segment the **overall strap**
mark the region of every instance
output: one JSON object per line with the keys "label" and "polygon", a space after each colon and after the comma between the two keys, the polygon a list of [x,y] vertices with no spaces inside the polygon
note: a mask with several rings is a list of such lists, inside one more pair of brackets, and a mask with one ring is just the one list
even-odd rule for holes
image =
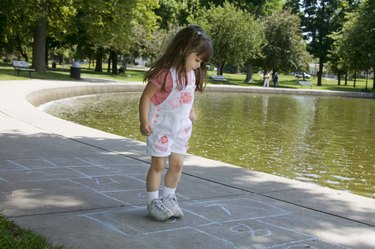
{"label": "overall strap", "polygon": [[175,68],[173,66],[171,69],[170,67],[170,71],[172,78],[173,86],[172,90],[176,88],[177,86],[177,79],[178,81],[177,77],[177,73]]}

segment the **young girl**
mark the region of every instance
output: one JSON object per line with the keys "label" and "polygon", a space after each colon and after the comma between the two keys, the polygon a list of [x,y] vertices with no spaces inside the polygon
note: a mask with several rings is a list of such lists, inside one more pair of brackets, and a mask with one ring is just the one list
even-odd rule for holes
{"label": "young girl", "polygon": [[[188,143],[192,130],[192,124],[195,120],[195,115],[193,107],[194,95],[195,90],[203,91],[206,74],[206,62],[212,55],[212,44],[210,39],[201,27],[193,25],[180,30],[171,41],[165,53],[159,58],[145,75],[144,80],[148,82],[141,97],[139,106],[140,132],[147,137],[147,154],[151,156],[151,165],[147,174],[146,185],[148,203],[147,208],[150,216],[158,221],[165,221],[172,217],[182,217],[183,213],[178,204],[175,193],[182,172],[183,160],[188,148]],[[164,186],[162,197],[158,197],[162,172],[168,158],[169,166],[164,179]]]}

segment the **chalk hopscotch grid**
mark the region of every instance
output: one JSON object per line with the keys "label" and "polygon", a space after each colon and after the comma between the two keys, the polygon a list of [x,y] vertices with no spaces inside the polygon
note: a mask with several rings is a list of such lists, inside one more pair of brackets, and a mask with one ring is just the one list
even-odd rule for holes
{"label": "chalk hopscotch grid", "polygon": [[[299,246],[309,246],[309,248],[315,248],[308,242],[315,242],[320,240],[313,236],[281,226],[262,221],[262,219],[270,218],[288,215],[292,215],[293,213],[275,206],[257,200],[246,198],[230,198],[225,200],[196,201],[184,202],[183,210],[186,214],[190,214],[201,220],[201,224],[193,225],[189,225],[183,224],[179,227],[169,227],[182,221],[178,219],[172,219],[167,222],[168,226],[162,223],[154,222],[157,228],[152,231],[145,231],[140,227],[129,227],[129,222],[126,222],[127,215],[131,215],[138,212],[148,213],[144,207],[129,207],[122,210],[112,211],[109,212],[105,211],[82,214],[81,216],[98,223],[115,232],[119,231],[122,235],[130,238],[147,236],[173,232],[185,229],[192,229],[206,236],[208,240],[212,239],[221,241],[226,244],[232,245],[234,249],[238,242],[234,242],[227,238],[224,238],[212,232],[209,232],[205,229],[213,225],[220,226],[225,226],[233,223],[227,231],[233,234],[245,234],[253,238],[267,237],[271,238],[268,242],[272,241],[272,237],[274,233],[283,233],[292,234],[292,238],[297,236],[297,238],[287,241],[283,241],[277,244],[265,245],[258,248],[275,248],[281,246],[285,246],[285,248],[302,248]],[[227,220],[222,221],[208,217],[201,213],[198,213],[191,208],[197,205],[202,205],[208,208],[215,206],[221,208],[224,214],[231,216],[233,212],[226,208],[226,205],[242,201],[253,202],[262,205],[266,208],[273,209],[272,212],[278,212],[272,214],[261,216],[251,217],[247,217],[235,219],[228,218]],[[244,224],[249,221],[256,222],[261,228],[256,229]],[[245,244],[239,248],[247,248]],[[156,229],[160,227],[164,227],[164,229]],[[344,248],[341,245],[336,248]],[[121,222],[121,217],[124,220]],[[161,226],[156,224],[162,224]]]}
{"label": "chalk hopscotch grid", "polygon": [[[254,217],[242,217],[220,221],[208,217],[201,213],[194,211],[194,207],[201,205],[206,205],[205,208],[216,208],[220,209],[223,215],[232,216],[232,212],[225,206],[232,201],[241,202],[241,199],[228,199],[223,202],[218,200],[201,201],[191,200],[185,203],[184,212],[194,216],[204,221],[202,224],[190,225],[186,225],[181,227],[164,229],[152,231],[143,231],[129,225],[125,225],[125,228],[133,232],[133,235],[121,228],[116,224],[101,219],[109,214],[116,214],[116,211],[108,211],[89,213],[78,215],[101,225],[114,232],[116,232],[126,237],[132,237],[147,236],[187,229],[192,229],[210,238],[222,241],[229,245],[234,245],[232,241],[205,231],[209,226],[216,225],[222,226],[231,223],[237,223],[228,230],[233,233],[238,233],[240,229],[245,229],[251,236],[255,236],[258,230],[255,230],[242,223],[252,220],[285,232],[301,235],[308,238],[289,241],[261,248],[276,248],[280,246],[291,246],[286,248],[294,248],[295,246],[308,245],[308,241],[319,240],[312,236],[284,227],[262,221],[261,219],[288,215],[292,215],[290,212],[269,204],[255,200],[252,201],[266,206],[271,209],[275,209],[280,213]],[[4,170],[0,168],[0,171],[10,171],[14,170],[32,172],[39,172],[44,169],[55,168],[67,168],[81,175],[81,177],[65,177],[35,180],[29,181],[46,181],[67,180],[78,184],[98,194],[127,206],[124,210],[119,213],[124,212],[130,208],[146,213],[145,207],[140,207],[132,203],[112,197],[110,193],[127,192],[138,192],[138,198],[143,200],[145,196],[140,193],[144,191],[143,187],[123,190],[119,189],[115,190],[99,190],[79,182],[82,179],[92,179],[98,182],[100,178],[107,178],[115,184],[120,184],[111,177],[118,176],[124,176],[144,184],[145,182],[131,175],[111,174],[94,176],[86,174],[76,168],[89,167],[96,167],[102,169],[107,169],[118,164],[107,164],[95,163],[95,157],[87,158],[82,158],[76,157],[74,158],[62,158],[7,160],[5,161],[16,167],[15,169],[8,169]],[[53,160],[65,160],[73,159],[81,162],[83,164],[71,165],[60,165]],[[264,237],[270,237],[274,233],[269,229],[262,229]],[[48,166],[35,167],[38,162],[44,162]],[[179,221],[175,219],[170,219],[169,224],[178,223]],[[33,162],[33,168],[21,162]],[[47,177],[55,176],[60,174],[43,174]],[[8,183],[8,179],[0,178],[0,181]],[[184,200],[189,200],[187,196],[183,196]],[[133,165],[141,165],[138,161]],[[146,163],[142,166],[149,167]],[[345,248],[341,246],[337,248]],[[117,165],[124,165],[120,163]]]}

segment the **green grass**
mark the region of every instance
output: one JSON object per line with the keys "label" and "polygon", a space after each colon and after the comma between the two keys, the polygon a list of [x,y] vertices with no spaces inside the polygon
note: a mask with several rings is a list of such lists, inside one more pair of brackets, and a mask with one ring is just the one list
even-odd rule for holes
{"label": "green grass", "polygon": [[59,246],[54,246],[49,243],[46,238],[28,229],[23,229],[18,226],[13,222],[9,220],[2,216],[0,216],[0,248],[9,249],[21,249],[19,248],[26,249],[62,249],[65,247]]}
{"label": "green grass", "polygon": [[[144,70],[133,70],[135,69],[126,70],[125,74],[113,75],[104,69],[105,72],[94,72],[93,68],[89,68],[88,65],[82,65],[81,70],[81,76],[83,79],[88,78],[97,78],[111,80],[125,81],[142,82],[143,80]],[[357,79],[356,87],[353,87],[353,80],[348,81],[347,86],[344,85],[344,81],[341,82],[341,86],[337,86],[337,80],[327,79],[323,78],[322,83],[323,86],[317,86],[317,78],[313,76],[309,81],[312,82],[312,89],[324,90],[347,91],[352,91],[356,92],[365,91],[366,79]],[[244,82],[246,75],[244,74],[233,74],[225,73],[224,76],[227,80],[226,82],[220,82],[209,79],[208,84],[221,84],[243,86],[263,86],[262,77],[257,73],[253,74],[254,83],[249,84]],[[34,79],[65,80],[75,80],[70,77],[70,66],[59,66],[58,64],[56,70],[48,70],[43,73],[39,73],[35,72],[31,74]],[[23,80],[28,79],[28,72],[21,72],[19,77],[16,76],[16,72],[10,64],[0,64],[0,80]],[[279,74],[279,88],[289,88],[300,89],[301,87],[298,83],[298,79],[291,75],[287,75]],[[367,91],[375,93],[373,86],[373,80],[369,78],[368,82]],[[302,89],[310,89],[310,86],[303,86]],[[215,73],[211,71],[207,73],[210,76]],[[272,81],[269,86],[273,86]]]}
{"label": "green grass", "polygon": [[[322,78],[322,86],[317,86],[317,77],[313,76],[312,75],[311,79],[305,79],[306,81],[310,81],[312,84],[312,89],[321,90],[347,91],[360,92],[365,91],[365,87],[366,79],[357,79],[355,89],[353,86],[353,81],[351,80],[347,82],[347,86],[344,85],[345,81],[341,81],[341,86],[337,86],[337,80]],[[224,77],[229,81],[223,82],[214,81],[210,78],[209,83],[214,84],[238,85],[241,86],[263,86],[262,76],[258,74],[254,74],[253,77],[254,83],[245,83],[246,74],[230,74],[224,73]],[[301,89],[301,87],[298,83],[299,79],[291,75],[287,75],[279,74],[279,88],[288,88]],[[367,87],[369,92],[375,93],[375,89],[372,89],[373,85],[373,80],[369,78]],[[303,86],[302,89],[310,89],[310,86]],[[270,81],[270,87],[273,87],[273,83],[274,82]],[[208,75],[214,75],[210,71]]]}
{"label": "green grass", "polygon": [[[105,72],[94,72],[94,70],[86,65],[83,65],[81,69],[81,78],[99,78],[113,80],[132,81],[141,82],[143,78],[144,71],[138,70],[127,70],[125,74],[115,75]],[[43,73],[35,72],[31,72],[31,78],[36,79],[62,80],[70,81],[75,79],[70,78],[70,66],[57,66],[55,70],[50,69]],[[20,72],[18,77],[13,67],[9,64],[0,64],[0,80],[25,80],[30,79],[28,76],[28,72]]]}

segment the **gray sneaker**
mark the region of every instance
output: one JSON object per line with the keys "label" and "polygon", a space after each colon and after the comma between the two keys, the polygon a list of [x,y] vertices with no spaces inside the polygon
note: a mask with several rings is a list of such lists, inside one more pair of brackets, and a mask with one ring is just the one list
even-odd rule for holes
{"label": "gray sneaker", "polygon": [[177,200],[176,196],[171,194],[166,197],[162,197],[161,200],[166,207],[173,212],[173,217],[175,217],[179,218],[183,216],[183,212],[179,206]]}
{"label": "gray sneaker", "polygon": [[165,221],[172,217],[173,215],[172,211],[166,207],[163,203],[160,198],[157,198],[147,205],[147,209],[149,213],[150,217],[151,217],[158,221]]}

